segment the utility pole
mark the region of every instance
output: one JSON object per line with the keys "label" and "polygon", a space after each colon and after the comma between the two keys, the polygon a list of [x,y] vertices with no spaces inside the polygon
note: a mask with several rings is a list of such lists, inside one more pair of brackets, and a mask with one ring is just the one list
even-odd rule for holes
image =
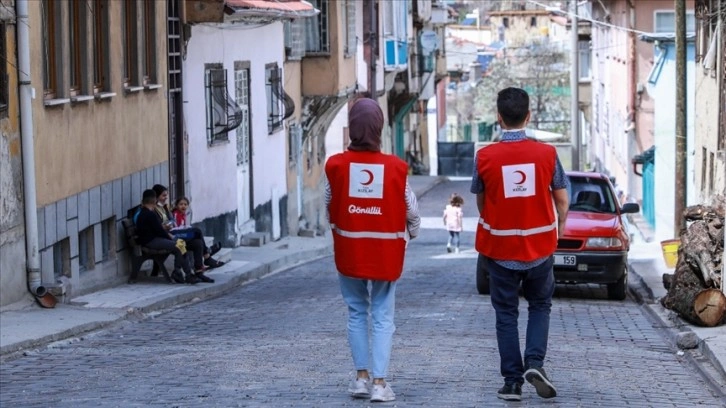
{"label": "utility pole", "polygon": [[571,69],[570,73],[571,103],[571,143],[573,143],[575,151],[572,160],[572,170],[581,170],[580,164],[581,152],[581,138],[579,132],[579,58],[578,40],[579,36],[578,31],[577,0],[570,0],[571,20],[571,35],[570,39],[571,53]]}
{"label": "utility pole", "polygon": [[676,28],[675,32],[676,48],[676,110],[675,147],[675,183],[674,230],[674,237],[678,238],[682,230],[687,226],[683,214],[686,206],[687,188],[687,171],[686,167],[687,161],[687,114],[686,110],[687,106],[686,93],[687,88],[686,75],[687,67],[686,46],[686,10],[685,0],[675,0],[675,18]]}

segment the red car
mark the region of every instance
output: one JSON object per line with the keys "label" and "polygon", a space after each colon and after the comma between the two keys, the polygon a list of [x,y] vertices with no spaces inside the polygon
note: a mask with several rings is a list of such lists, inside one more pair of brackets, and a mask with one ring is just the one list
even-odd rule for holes
{"label": "red car", "polygon": [[[599,173],[577,172],[567,172],[570,182],[570,206],[563,236],[559,239],[557,249],[554,255],[554,273],[556,281],[560,283],[594,283],[607,285],[608,298],[615,300],[624,300],[627,292],[627,259],[630,246],[630,237],[623,214],[640,212],[639,204],[634,203],[620,204],[613,187],[608,177]],[[489,280],[480,255],[477,264],[477,289],[480,294],[489,294]]]}

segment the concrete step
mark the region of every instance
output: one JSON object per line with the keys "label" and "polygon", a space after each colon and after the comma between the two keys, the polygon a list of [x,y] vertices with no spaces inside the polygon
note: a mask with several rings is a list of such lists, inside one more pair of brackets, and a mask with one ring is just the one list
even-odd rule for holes
{"label": "concrete step", "polygon": [[257,232],[244,235],[241,240],[241,246],[247,246],[260,247],[271,241],[270,234],[263,232]]}

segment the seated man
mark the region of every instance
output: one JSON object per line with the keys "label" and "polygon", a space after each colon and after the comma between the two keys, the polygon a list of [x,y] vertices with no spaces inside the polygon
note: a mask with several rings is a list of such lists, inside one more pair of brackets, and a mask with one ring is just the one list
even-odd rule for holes
{"label": "seated man", "polygon": [[155,210],[157,197],[155,192],[149,189],[144,191],[142,197],[142,205],[135,220],[138,244],[151,249],[168,250],[174,255],[174,270],[171,276],[177,283],[198,283],[200,280],[192,271],[186,259],[177,246],[176,241],[163,227],[160,218]]}

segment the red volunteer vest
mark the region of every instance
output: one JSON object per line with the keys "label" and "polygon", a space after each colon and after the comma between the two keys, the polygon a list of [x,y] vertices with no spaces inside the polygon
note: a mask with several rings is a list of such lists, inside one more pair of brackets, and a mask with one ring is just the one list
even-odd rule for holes
{"label": "red volunteer vest", "polygon": [[407,164],[398,157],[377,152],[368,152],[347,151],[328,158],[325,167],[325,172],[331,188],[332,196],[328,207],[333,235],[335,264],[339,272],[348,277],[363,279],[394,281],[398,279],[402,272],[405,250],[406,215],[405,192],[406,180],[408,171]]}
{"label": "red volunteer vest", "polygon": [[537,141],[527,139],[515,142],[501,142],[484,147],[477,152],[477,172],[484,184],[484,202],[477,229],[475,246],[478,252],[493,259],[521,261],[525,262],[552,255],[557,246],[557,228],[553,201],[550,189],[556,162],[556,151],[554,147]]}

